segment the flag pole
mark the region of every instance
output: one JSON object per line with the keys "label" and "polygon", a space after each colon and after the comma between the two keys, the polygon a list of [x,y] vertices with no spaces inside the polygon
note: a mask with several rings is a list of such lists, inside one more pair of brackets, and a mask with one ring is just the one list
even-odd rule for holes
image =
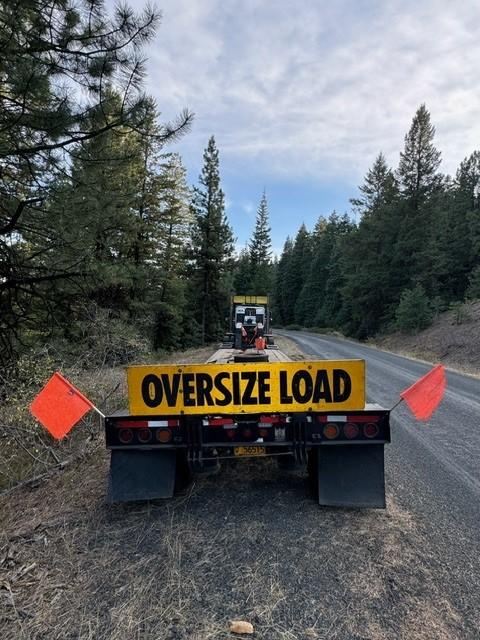
{"label": "flag pole", "polygon": [[106,416],[94,405],[92,405],[92,407],[104,420]]}
{"label": "flag pole", "polygon": [[392,412],[403,400],[403,398],[400,398],[389,411]]}

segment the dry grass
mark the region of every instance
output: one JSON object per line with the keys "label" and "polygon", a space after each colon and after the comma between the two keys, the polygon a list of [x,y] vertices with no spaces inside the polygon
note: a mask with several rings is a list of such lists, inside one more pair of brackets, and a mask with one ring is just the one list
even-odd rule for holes
{"label": "dry grass", "polygon": [[227,465],[218,476],[198,479],[186,494],[171,500],[109,507],[103,503],[108,463],[106,453],[101,449],[35,489],[21,489],[16,496],[4,497],[0,504],[4,526],[0,544],[0,636],[6,640],[78,638],[96,640],[153,639],[200,640],[231,637],[227,628],[230,619],[245,619],[254,623],[257,638],[288,640],[308,638],[437,640],[473,637],[464,634],[460,614],[441,588],[448,576],[413,520],[389,495],[387,512],[322,509],[308,496],[302,474],[283,475],[272,460],[243,462]]}
{"label": "dry grass", "polygon": [[[283,353],[284,353],[292,360],[299,360],[304,359],[309,357],[308,355],[304,354],[298,345],[293,341],[283,336],[274,335],[275,343]],[[310,356],[315,359],[319,356]]]}
{"label": "dry grass", "polygon": [[415,335],[407,335],[396,333],[379,338],[373,341],[378,347],[403,355],[420,359],[429,362],[440,362],[460,372],[480,376],[480,301],[472,301],[463,305],[461,314],[454,310],[445,312],[438,317],[431,326]]}
{"label": "dry grass", "polygon": [[[54,371],[59,370],[106,414],[127,406],[127,389],[125,367],[121,366],[114,367],[104,366],[86,370],[79,364],[62,365],[46,353],[35,359],[21,363],[19,377],[7,385],[7,397],[0,407],[0,490],[7,490],[21,482],[27,481],[52,471],[69,462],[77,456],[89,450],[102,435],[101,421],[95,412],[90,412],[63,442],[55,442],[40,426],[30,414],[29,407],[33,399]],[[157,354],[151,357],[152,362],[176,362],[197,363],[204,362],[212,352],[212,346],[180,352]]]}

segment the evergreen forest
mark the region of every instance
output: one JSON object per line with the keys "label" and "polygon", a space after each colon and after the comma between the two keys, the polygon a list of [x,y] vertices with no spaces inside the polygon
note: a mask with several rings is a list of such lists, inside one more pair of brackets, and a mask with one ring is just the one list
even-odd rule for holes
{"label": "evergreen forest", "polygon": [[185,109],[172,123],[162,120],[161,107],[144,91],[144,52],[159,26],[159,15],[149,7],[139,14],[122,4],[110,15],[100,0],[75,2],[26,0],[0,3],[0,171],[0,360],[4,366],[14,365],[23,354],[47,348],[89,364],[119,364],[158,350],[183,349],[217,341],[223,332],[231,293],[272,294],[274,325],[331,328],[361,339],[396,329],[413,332],[427,326],[436,313],[468,298],[480,297],[480,151],[464,158],[453,178],[440,172],[441,152],[435,147],[435,129],[425,104],[414,114],[397,167],[390,167],[380,152],[351,203],[351,211],[319,218],[313,230],[301,225],[295,238],[287,238],[281,256],[273,256],[267,192],[260,193],[255,225],[245,248],[236,254],[234,232],[227,218],[221,179],[221,153],[213,135],[207,141],[196,184],[188,184],[185,167],[174,145],[181,136],[188,136],[195,116]]}

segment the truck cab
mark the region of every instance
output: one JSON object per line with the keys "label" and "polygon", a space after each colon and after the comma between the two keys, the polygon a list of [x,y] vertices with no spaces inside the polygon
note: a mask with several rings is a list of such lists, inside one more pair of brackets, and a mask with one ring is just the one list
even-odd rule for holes
{"label": "truck cab", "polygon": [[270,333],[270,308],[268,296],[252,295],[233,295],[231,299],[231,308],[229,322],[229,328],[223,341],[225,347],[234,347],[239,349],[252,348],[255,346],[255,337],[265,337],[267,345],[273,345],[274,341]]}

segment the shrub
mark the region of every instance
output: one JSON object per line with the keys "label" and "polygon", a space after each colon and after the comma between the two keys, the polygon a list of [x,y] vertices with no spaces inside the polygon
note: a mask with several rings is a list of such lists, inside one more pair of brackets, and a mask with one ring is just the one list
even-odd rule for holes
{"label": "shrub", "polygon": [[454,324],[460,325],[469,320],[470,316],[468,310],[467,305],[461,301],[456,301],[449,304],[449,309],[452,313]]}
{"label": "shrub", "polygon": [[467,287],[466,295],[467,299],[480,299],[480,266],[477,266],[470,275],[468,289]]}
{"label": "shrub", "polygon": [[[100,307],[94,303],[83,310],[83,318],[76,323],[74,330],[76,334],[76,343],[72,344],[70,339],[65,345],[59,345],[59,350],[63,349],[73,357],[77,359],[77,364],[85,368],[100,366],[113,366],[125,364],[146,357],[151,351],[149,335],[143,335],[135,325],[127,319],[120,318],[114,315],[111,310]],[[148,334],[147,328],[144,334]]]}
{"label": "shrub", "polygon": [[430,301],[424,289],[421,285],[417,284],[414,288],[403,290],[398,306],[395,313],[396,325],[399,330],[408,333],[413,333],[425,328],[430,324],[432,317],[432,311]]}

